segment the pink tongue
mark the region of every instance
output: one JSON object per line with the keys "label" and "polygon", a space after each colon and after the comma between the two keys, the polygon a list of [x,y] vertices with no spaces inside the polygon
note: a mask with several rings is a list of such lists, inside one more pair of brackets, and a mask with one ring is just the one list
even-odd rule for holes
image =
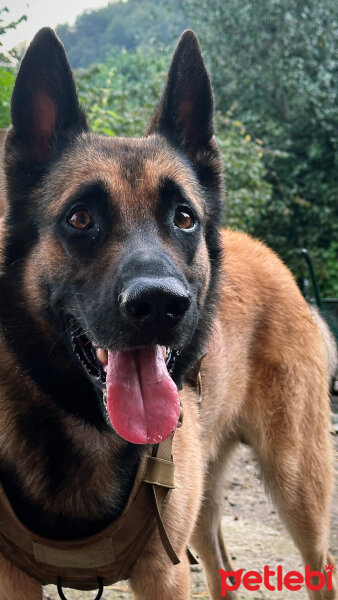
{"label": "pink tongue", "polygon": [[112,426],[120,436],[135,444],[152,444],[160,442],[168,438],[177,425],[180,412],[180,406],[177,389],[167,370],[161,347],[157,345],[147,347],[137,350],[114,352],[108,352],[108,365],[106,381],[107,391],[107,406]]}

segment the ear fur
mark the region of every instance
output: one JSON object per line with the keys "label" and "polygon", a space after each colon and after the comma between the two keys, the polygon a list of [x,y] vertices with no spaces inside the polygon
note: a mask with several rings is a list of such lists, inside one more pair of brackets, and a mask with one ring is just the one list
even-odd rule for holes
{"label": "ear fur", "polygon": [[189,154],[194,154],[199,148],[206,147],[213,135],[213,99],[210,81],[200,49],[198,39],[192,30],[186,30],[181,36],[173,56],[164,92],[161,101],[150,122],[147,130],[147,134],[157,131],[173,138],[175,143],[188,150]]}
{"label": "ear fur", "polygon": [[51,28],[44,28],[39,31],[28,48],[20,67],[15,84],[11,103],[12,129],[9,134],[7,145],[14,151],[18,152],[26,162],[38,164],[44,163],[49,157],[54,144],[60,134],[70,128],[80,130],[87,128],[85,117],[79,105],[72,73],[62,44]]}
{"label": "ear fur", "polygon": [[210,79],[201,52],[198,40],[194,32],[187,29],[182,35],[175,50],[169,71],[165,88],[160,104],[150,120],[146,134],[159,133],[165,137],[174,145],[187,154],[195,168],[201,183],[207,187],[221,191],[222,181],[221,170],[221,162],[218,149],[213,136],[213,97]]}

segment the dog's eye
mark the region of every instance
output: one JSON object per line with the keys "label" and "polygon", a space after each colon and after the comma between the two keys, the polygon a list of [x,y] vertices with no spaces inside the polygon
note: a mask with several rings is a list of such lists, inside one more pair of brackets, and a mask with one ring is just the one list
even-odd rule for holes
{"label": "dog's eye", "polygon": [[83,230],[90,229],[93,225],[93,220],[89,212],[84,209],[80,209],[73,213],[68,219],[68,223],[74,228],[79,230]]}
{"label": "dog's eye", "polygon": [[174,222],[175,226],[181,229],[190,229],[194,227],[195,223],[194,217],[192,215],[188,209],[184,208],[178,208],[175,213],[174,220]]}

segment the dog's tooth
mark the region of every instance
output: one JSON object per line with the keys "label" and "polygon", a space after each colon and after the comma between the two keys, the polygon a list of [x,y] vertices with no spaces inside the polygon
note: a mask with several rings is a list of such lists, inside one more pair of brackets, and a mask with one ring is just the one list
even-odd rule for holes
{"label": "dog's tooth", "polygon": [[96,348],[96,354],[97,358],[104,367],[108,364],[108,351],[103,348],[100,347]]}
{"label": "dog's tooth", "polygon": [[172,358],[173,350],[169,347],[166,348],[165,361],[167,368]]}

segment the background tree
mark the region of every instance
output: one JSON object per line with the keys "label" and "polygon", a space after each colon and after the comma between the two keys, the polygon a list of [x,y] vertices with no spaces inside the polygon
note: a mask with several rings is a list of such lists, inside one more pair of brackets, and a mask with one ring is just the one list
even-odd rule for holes
{"label": "background tree", "polygon": [[336,0],[241,0],[208,0],[203,4],[197,0],[180,0],[181,7],[198,32],[212,75],[218,109],[224,113],[230,106],[235,107],[234,114],[240,117],[251,136],[264,140],[263,158],[266,169],[266,179],[274,186],[271,201],[256,223],[255,233],[279,252],[299,278],[303,276],[305,267],[300,261],[298,249],[307,245],[315,259],[323,293],[338,295],[338,267],[337,260],[338,208],[338,7]]}
{"label": "background tree", "polygon": [[19,18],[17,20],[13,20],[6,23],[4,18],[5,14],[10,14],[9,7],[5,6],[0,8],[0,64],[7,64],[11,63],[11,58],[18,59],[17,54],[15,49],[13,49],[8,52],[3,52],[3,43],[1,39],[1,36],[5,34],[9,30],[14,29],[23,21],[27,20],[27,16],[23,15]]}
{"label": "background tree", "polygon": [[[133,50],[137,48],[149,48],[157,41],[166,44],[170,43],[177,34],[186,28],[187,21],[183,12],[179,10],[178,0],[170,0],[170,2],[160,2],[156,0],[130,0],[111,3],[107,6],[95,11],[87,11],[77,18],[74,26],[64,25],[58,25],[57,32],[65,46],[72,68],[87,67],[94,63],[104,62],[112,49],[119,50]],[[176,30],[174,35],[172,29]]]}
{"label": "background tree", "polygon": [[0,128],[4,128],[8,125],[10,117],[10,104],[9,100],[14,81],[13,65],[18,57],[15,48],[7,53],[3,51],[3,45],[1,38],[8,30],[16,28],[18,24],[27,19],[26,15],[22,15],[19,19],[10,21],[6,24],[4,17],[9,11],[8,7],[2,7],[0,10]]}

